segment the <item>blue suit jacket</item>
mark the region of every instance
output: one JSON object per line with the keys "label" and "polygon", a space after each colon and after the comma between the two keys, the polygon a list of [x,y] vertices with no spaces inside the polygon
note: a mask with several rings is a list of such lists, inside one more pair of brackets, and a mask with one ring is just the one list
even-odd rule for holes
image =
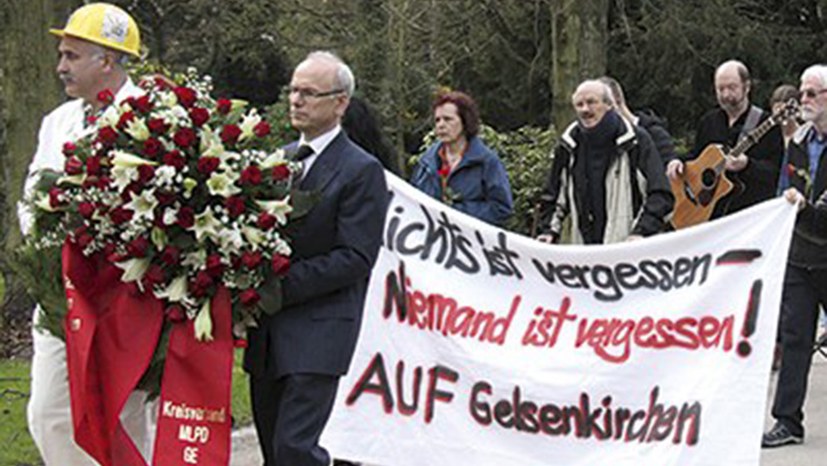
{"label": "blue suit jacket", "polygon": [[299,189],[320,191],[321,199],[306,216],[296,220],[287,227],[293,251],[290,269],[283,281],[283,308],[274,315],[260,317],[260,327],[250,331],[244,366],[251,374],[278,377],[286,374],[305,373],[340,375],[346,372],[352,358],[359,331],[368,279],[379,249],[389,197],[383,169],[379,162],[355,145],[342,131],[318,157],[301,183]]}

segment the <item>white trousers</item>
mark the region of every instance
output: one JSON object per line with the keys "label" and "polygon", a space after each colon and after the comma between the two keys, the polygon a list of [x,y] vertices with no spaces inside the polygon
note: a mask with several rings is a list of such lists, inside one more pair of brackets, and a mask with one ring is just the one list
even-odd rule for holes
{"label": "white trousers", "polygon": [[[34,351],[31,369],[31,394],[27,409],[27,417],[29,430],[46,466],[94,466],[98,464],[77,445],[74,440],[66,357],[66,348],[64,342],[57,338],[33,327],[33,347]],[[120,417],[124,428],[144,458],[150,459],[154,434],[154,421],[158,403],[146,403],[146,392],[136,391],[129,396]],[[34,320],[36,324],[38,312],[36,308]]]}

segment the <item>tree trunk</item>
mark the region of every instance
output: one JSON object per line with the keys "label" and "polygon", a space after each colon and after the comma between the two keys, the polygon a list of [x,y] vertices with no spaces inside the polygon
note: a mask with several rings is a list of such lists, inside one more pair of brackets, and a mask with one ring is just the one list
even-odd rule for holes
{"label": "tree trunk", "polygon": [[[2,252],[9,253],[20,241],[16,210],[16,204],[20,197],[24,178],[36,146],[37,134],[42,117],[64,98],[55,72],[57,39],[48,33],[48,28],[62,26],[72,10],[81,3],[76,0],[5,0],[0,7],[0,73],[0,168],[0,239],[3,244]],[[9,279],[7,293],[3,300],[4,308],[1,317],[5,317],[9,311],[17,311],[14,305],[23,291]]]}
{"label": "tree trunk", "polygon": [[598,77],[605,73],[607,60],[608,32],[608,16],[609,4],[608,0],[555,0],[551,2],[552,66],[551,80],[552,104],[551,119],[558,131],[562,131],[573,119],[574,115],[570,100],[571,95],[579,82],[585,79]]}

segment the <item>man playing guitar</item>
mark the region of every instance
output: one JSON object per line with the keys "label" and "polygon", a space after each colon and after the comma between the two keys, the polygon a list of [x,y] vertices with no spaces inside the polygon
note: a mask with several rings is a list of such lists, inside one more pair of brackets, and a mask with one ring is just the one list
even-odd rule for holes
{"label": "man playing guitar", "polygon": [[[771,115],[767,112],[750,104],[749,95],[751,84],[749,71],[741,61],[731,60],[720,64],[714,75],[714,84],[719,108],[706,113],[699,122],[693,150],[685,160],[676,159],[669,162],[666,168],[667,176],[672,180],[680,179],[684,175],[685,161],[695,160],[709,144],[721,144],[729,148],[735,147],[741,138]],[[746,152],[736,156],[726,155],[724,175],[736,186],[715,205],[711,218],[717,218],[774,197],[784,148],[780,130],[776,126]]]}

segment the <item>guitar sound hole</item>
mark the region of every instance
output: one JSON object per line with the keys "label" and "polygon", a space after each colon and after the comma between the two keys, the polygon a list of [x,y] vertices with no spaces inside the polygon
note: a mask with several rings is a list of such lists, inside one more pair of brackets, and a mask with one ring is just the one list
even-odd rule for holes
{"label": "guitar sound hole", "polygon": [[702,172],[701,178],[701,182],[704,189],[711,189],[715,186],[717,179],[715,172],[711,169],[707,169]]}

